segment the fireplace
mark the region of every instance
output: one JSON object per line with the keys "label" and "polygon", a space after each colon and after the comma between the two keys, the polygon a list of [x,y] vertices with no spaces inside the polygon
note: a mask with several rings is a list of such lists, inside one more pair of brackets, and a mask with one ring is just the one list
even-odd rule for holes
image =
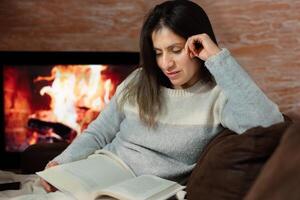
{"label": "fireplace", "polygon": [[1,97],[2,130],[1,137],[2,158],[6,158],[5,164],[11,168],[18,165],[20,154],[29,146],[38,143],[53,143],[61,141],[71,143],[74,138],[82,133],[87,126],[101,111],[113,95],[119,83],[131,72],[138,66],[138,53],[130,52],[1,52],[1,76],[2,78],[0,91]]}

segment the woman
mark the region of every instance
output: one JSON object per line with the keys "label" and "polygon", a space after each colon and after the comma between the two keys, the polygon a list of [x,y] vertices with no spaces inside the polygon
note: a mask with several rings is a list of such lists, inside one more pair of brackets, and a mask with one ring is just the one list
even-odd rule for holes
{"label": "woman", "polygon": [[[190,1],[175,0],[162,3],[151,10],[142,28],[140,40],[140,49],[141,67],[133,72],[118,88],[115,95],[107,106],[82,134],[71,143],[67,149],[47,165],[48,167],[85,158],[98,149],[105,149],[119,156],[137,175],[146,174],[153,174],[168,179],[177,181],[184,184],[204,148],[210,140],[226,127],[240,134],[250,128],[257,126],[269,126],[284,120],[276,105],[268,99],[235,60],[227,49],[222,49],[218,47],[209,19],[201,7]],[[44,181],[42,181],[46,191],[52,191],[51,187]]]}

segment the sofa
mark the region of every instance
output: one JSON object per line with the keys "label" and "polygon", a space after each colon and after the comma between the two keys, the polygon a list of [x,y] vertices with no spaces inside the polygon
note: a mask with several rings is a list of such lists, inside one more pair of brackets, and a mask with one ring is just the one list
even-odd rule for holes
{"label": "sofa", "polygon": [[[188,200],[238,200],[243,199],[247,200],[284,199],[300,199],[300,195],[297,191],[300,180],[300,173],[297,173],[300,168],[300,123],[291,121],[288,117],[285,116],[285,121],[268,127],[256,127],[248,130],[244,133],[240,135],[226,129],[211,140],[202,153],[197,163],[188,180],[186,191]],[[34,145],[25,150],[22,157],[22,167],[23,173],[33,173],[37,171],[42,170],[46,163],[57,155],[67,147],[68,143],[59,143],[55,144],[40,144]]]}
{"label": "sofa", "polygon": [[253,128],[240,135],[226,129],[211,141],[204,150],[189,178],[187,185],[187,200],[209,199],[216,200],[238,200],[242,199],[247,200],[277,200],[287,199],[289,200],[300,199],[300,193],[298,191],[300,180],[300,122],[293,122],[286,117],[285,122],[279,123],[266,128],[260,127]]}

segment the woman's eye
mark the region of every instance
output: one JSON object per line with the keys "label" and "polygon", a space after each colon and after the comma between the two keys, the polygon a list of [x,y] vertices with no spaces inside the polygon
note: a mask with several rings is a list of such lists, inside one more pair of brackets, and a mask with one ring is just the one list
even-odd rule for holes
{"label": "woman's eye", "polygon": [[163,53],[158,52],[155,53],[156,56],[159,56]]}
{"label": "woman's eye", "polygon": [[182,49],[173,49],[173,52],[176,53],[180,53]]}

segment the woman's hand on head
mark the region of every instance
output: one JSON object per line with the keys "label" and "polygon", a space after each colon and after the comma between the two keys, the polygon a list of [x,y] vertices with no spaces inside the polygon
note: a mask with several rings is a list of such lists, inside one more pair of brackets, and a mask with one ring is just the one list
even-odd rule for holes
{"label": "woman's hand on head", "polygon": [[[43,179],[41,177],[40,182],[42,186],[45,190],[47,192],[53,192],[57,190],[57,189]],[[58,165],[59,165],[59,163],[55,161],[51,161],[46,165],[45,169]]]}
{"label": "woman's hand on head", "polygon": [[204,33],[205,34],[200,34],[189,37],[186,42],[185,46],[185,50],[186,52],[191,58],[196,57],[200,58],[201,60],[205,61],[210,57],[220,52],[221,50],[208,35]]}

